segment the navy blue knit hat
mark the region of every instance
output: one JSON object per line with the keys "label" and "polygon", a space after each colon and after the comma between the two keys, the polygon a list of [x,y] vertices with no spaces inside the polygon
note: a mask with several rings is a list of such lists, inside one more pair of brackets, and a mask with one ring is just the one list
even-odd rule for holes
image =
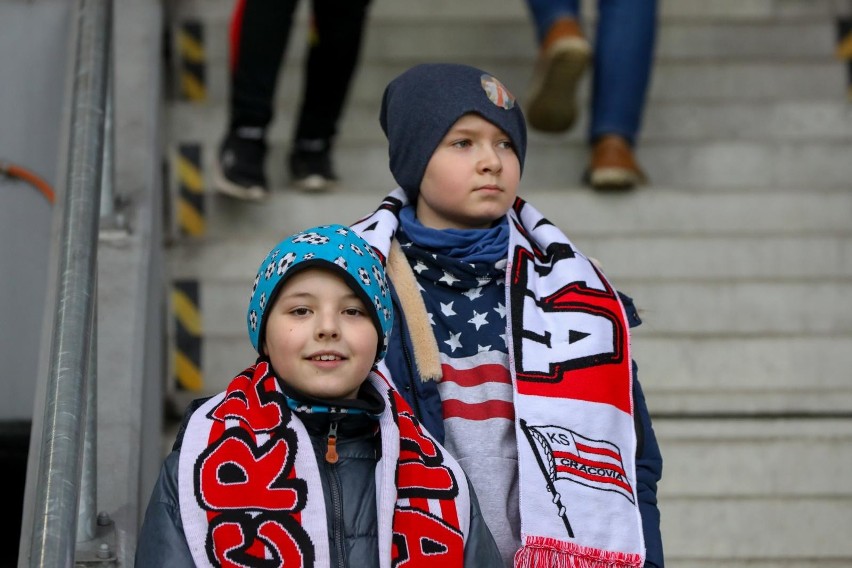
{"label": "navy blue knit hat", "polygon": [[352,229],[341,225],[325,225],[308,229],[285,238],[270,251],[261,264],[255,279],[248,307],[247,322],[250,341],[257,352],[261,354],[265,332],[265,310],[272,304],[287,278],[303,269],[318,266],[335,270],[363,301],[369,312],[379,338],[376,361],[380,360],[386,352],[393,320],[393,307],[383,265],[373,248]]}
{"label": "navy blue knit hat", "polygon": [[419,64],[404,72],[389,83],[384,92],[380,114],[380,123],[389,143],[390,170],[395,180],[406,193],[411,203],[415,203],[426,167],[436,147],[456,121],[469,112],[477,113],[506,132],[511,140],[523,171],[527,139],[526,126],[522,111],[514,96],[495,76],[467,64]]}

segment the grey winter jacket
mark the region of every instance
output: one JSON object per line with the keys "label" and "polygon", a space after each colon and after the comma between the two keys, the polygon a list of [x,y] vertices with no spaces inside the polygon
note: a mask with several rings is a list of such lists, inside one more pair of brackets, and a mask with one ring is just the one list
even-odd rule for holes
{"label": "grey winter jacket", "polygon": [[[379,440],[374,433],[376,422],[366,415],[301,414],[298,414],[308,430],[318,462],[325,498],[332,568],[370,568],[379,566],[375,476],[374,471],[378,460]],[[139,538],[135,562],[137,568],[162,567],[194,567],[182,525],[178,494],[178,462],[183,430],[180,431],[172,451],[165,460],[148,505]],[[470,532],[465,548],[465,567],[490,568],[501,565],[499,553],[491,534],[482,518],[472,484],[470,488],[471,511]],[[330,464],[325,461],[329,428],[331,419],[338,420],[337,441],[338,463]],[[202,401],[196,401],[187,413],[183,425],[187,423],[190,414]]]}

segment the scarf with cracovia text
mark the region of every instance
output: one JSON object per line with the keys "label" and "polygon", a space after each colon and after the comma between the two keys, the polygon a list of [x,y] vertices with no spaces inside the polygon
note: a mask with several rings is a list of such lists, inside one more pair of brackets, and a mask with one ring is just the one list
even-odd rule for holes
{"label": "scarf with cracovia text", "polygon": [[[208,567],[329,567],[330,557],[325,502],[316,458],[307,432],[297,415],[291,411],[267,360],[262,359],[232,379],[226,391],[211,398],[192,414],[185,432],[179,460],[180,509],[186,538],[196,565]],[[405,400],[394,390],[380,368],[371,373],[368,380],[387,401],[379,420],[382,448],[376,468],[376,487],[381,568],[400,566],[426,568],[437,566],[462,568],[470,517],[470,502],[466,479],[459,465],[421,427]]]}
{"label": "scarf with cracovia text", "polygon": [[[515,555],[515,567],[616,568],[641,567],[644,561],[645,546],[637,500],[635,464],[636,438],[633,415],[632,378],[629,327],[620,297],[595,263],[581,253],[557,227],[523,199],[518,198],[507,213],[510,229],[506,276],[507,339],[512,383],[519,468],[521,547]],[[385,198],[377,210],[351,226],[387,258],[399,223],[399,211],[408,203],[404,192],[398,187]],[[426,351],[413,335],[415,354]]]}

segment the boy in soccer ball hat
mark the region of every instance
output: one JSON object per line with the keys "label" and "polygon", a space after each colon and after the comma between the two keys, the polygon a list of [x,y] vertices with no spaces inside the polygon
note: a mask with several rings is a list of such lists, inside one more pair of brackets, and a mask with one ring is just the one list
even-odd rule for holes
{"label": "boy in soccer ball hat", "polygon": [[491,568],[500,563],[498,549],[479,512],[476,498],[461,467],[422,427],[380,367],[392,326],[393,310],[383,264],[370,245],[346,226],[328,225],[305,230],[280,241],[262,261],[254,281],[247,316],[249,338],[258,355],[256,362],[234,378],[225,391],[192,407],[172,452],[166,459],[145,515],[136,556],[138,566],[335,566],[388,568],[398,565],[427,568],[437,565]]}

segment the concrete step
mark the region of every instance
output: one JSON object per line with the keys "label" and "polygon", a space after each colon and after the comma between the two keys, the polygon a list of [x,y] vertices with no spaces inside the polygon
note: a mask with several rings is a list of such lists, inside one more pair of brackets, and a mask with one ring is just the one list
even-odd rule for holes
{"label": "concrete step", "polygon": [[[711,101],[715,100],[784,101],[797,101],[805,99],[828,100],[842,98],[846,90],[845,67],[830,53],[820,58],[785,61],[692,61],[676,62],[658,61],[655,65],[648,95],[650,106],[657,101]],[[438,60],[470,64],[495,73],[523,105],[526,90],[533,73],[533,56],[507,60],[490,54],[477,57],[454,54],[434,55],[424,53],[407,59],[395,56],[392,60],[364,62],[359,68],[349,95],[350,103],[377,103],[389,81],[413,65],[421,62]],[[275,97],[276,105],[299,102],[302,90],[301,65],[288,65],[281,69]],[[206,102],[223,104],[227,100],[228,90],[227,68],[224,64],[208,66],[206,70]],[[578,88],[582,96],[587,96],[588,75]],[[171,79],[173,85],[180,85],[180,76],[178,71]]]}
{"label": "concrete step", "polygon": [[[652,236],[632,235],[610,236],[594,236],[574,233],[571,240],[586,254],[598,260],[611,280],[632,287],[654,286],[663,281],[682,286],[704,284],[714,286],[733,284],[757,286],[785,281],[810,285],[828,282],[852,281],[852,235],[803,237],[774,235],[766,236],[681,236],[674,238],[670,235]],[[176,278],[194,277],[218,281],[244,281],[256,267],[277,238],[270,231],[226,239],[219,238],[198,246],[191,245],[174,249],[171,255],[173,273]]]}
{"label": "concrete step", "polygon": [[[786,410],[852,409],[852,390],[847,371],[852,360],[849,350],[843,348],[852,338],[852,308],[844,300],[852,291],[852,283],[847,279],[841,282],[764,284],[674,283],[639,284],[628,281],[614,284],[635,298],[644,324],[634,331],[634,356],[640,363],[640,375],[647,390],[652,393],[650,405],[660,411],[720,412],[726,409],[775,411]],[[215,392],[240,369],[233,368],[253,359],[245,330],[245,312],[256,266],[242,280],[226,281],[200,278],[199,307],[206,353],[210,358],[202,362],[206,383]],[[221,257],[215,265],[226,266],[230,261]]]}
{"label": "concrete step", "polygon": [[[852,166],[848,162],[848,150],[852,143],[852,108],[839,101],[821,102],[738,103],[730,106],[717,102],[703,104],[665,103],[650,107],[637,155],[655,187],[677,186],[681,192],[709,188],[758,188],[775,191],[785,188],[846,188],[852,172]],[[388,188],[395,183],[387,171],[387,143],[378,123],[377,112],[371,104],[352,107],[342,121],[335,152],[335,162],[343,183],[342,191]],[[564,187],[567,192],[579,186],[588,158],[588,150],[583,135],[588,117],[584,114],[578,126],[569,134],[554,136],[530,131],[528,147],[528,161],[521,188]],[[205,174],[211,171],[226,120],[224,109],[180,104],[169,111],[169,135],[172,159],[181,143],[201,145]],[[290,111],[280,113],[270,132],[270,149],[266,164],[270,184],[277,191],[285,191],[288,185],[288,173],[285,167],[294,115]]]}
{"label": "concrete step", "polygon": [[852,482],[843,473],[852,465],[852,420],[787,420],[656,420],[655,428],[664,457],[664,471],[658,494],[667,565],[681,567],[815,567],[847,565],[852,553],[852,542],[845,536],[852,523]]}
{"label": "concrete step", "polygon": [[[615,286],[634,298],[644,322],[640,334],[664,339],[685,338],[723,337],[744,339],[766,337],[852,337],[852,302],[845,301],[852,293],[852,280],[833,281],[730,283],[722,281],[691,283],[664,281],[645,283],[614,281]],[[257,265],[239,281],[204,280],[202,306],[207,326],[216,335],[240,337],[245,333],[245,312]],[[219,263],[231,262],[229,258],[220,258]],[[257,264],[264,258],[257,256]]]}
{"label": "concrete step", "polygon": [[[659,2],[659,16],[663,21],[674,18],[684,20],[718,20],[734,22],[749,22],[770,21],[779,23],[805,21],[849,14],[850,8],[845,0],[757,0],[679,0],[675,2]],[[441,16],[449,20],[461,20],[478,23],[509,18],[520,20],[528,19],[528,13],[525,3],[514,0],[468,0],[461,4],[453,0],[431,0],[428,4],[415,0],[397,0],[393,2],[377,2],[372,5],[371,12],[374,17],[393,17],[405,20],[416,19],[426,19]],[[233,0],[183,0],[166,4],[168,19],[194,18],[208,20],[223,20],[229,18],[233,7]],[[593,18],[596,13],[597,0],[581,0],[581,10],[586,18]],[[304,18],[307,10],[306,3],[301,3],[297,10],[298,17]]]}
{"label": "concrete step", "polygon": [[[519,193],[573,238],[633,236],[675,238],[709,236],[723,237],[848,236],[852,228],[849,223],[852,213],[852,192],[848,187],[835,190],[801,187],[769,191],[759,188],[724,190],[713,188],[689,190],[678,187],[653,186],[622,194],[599,193],[574,185],[565,185],[521,189]],[[353,222],[373,211],[395,185],[391,182],[366,188],[354,182],[325,193],[313,194],[296,191],[275,191],[267,202],[261,204],[240,202],[220,196],[209,190],[204,199],[208,233],[200,238],[186,236],[184,244],[204,246],[207,241],[236,242],[257,234],[269,235],[270,240],[307,226],[335,222]],[[611,262],[605,261],[610,270],[618,270]]]}
{"label": "concrete step", "polygon": [[[611,278],[642,280],[670,279],[700,281],[707,280],[849,278],[852,265],[849,244],[852,233],[848,221],[852,206],[852,192],[845,190],[813,192],[804,189],[773,192],[756,191],[688,191],[677,188],[653,188],[617,195],[598,194],[578,187],[551,190],[531,189],[520,193],[568,233],[581,250],[603,262]],[[385,193],[352,187],[315,195],[293,192],[276,192],[264,205],[240,203],[211,193],[206,198],[208,233],[203,239],[185,238],[172,252],[178,274],[193,273],[203,277],[244,277],[281,232],[299,229],[299,223],[316,224],[335,221],[341,211],[350,211],[349,223],[375,208]],[[213,272],[206,270],[210,258],[232,258],[234,262]],[[257,250],[258,259],[242,256],[245,251]],[[246,223],[258,229],[246,235]],[[635,261],[641,250],[642,262]]]}
{"label": "concrete step", "polygon": [[[803,188],[816,189],[848,189],[852,166],[848,160],[850,144],[830,140],[755,141],[642,141],[636,151],[636,156],[655,187],[676,187],[686,191],[702,191],[708,189],[780,191]],[[520,187],[522,192],[532,187],[567,188],[579,186],[588,161],[588,149],[582,141],[575,139],[549,139],[542,136],[530,136],[524,172]],[[336,147],[334,159],[337,172],[343,182],[339,191],[370,191],[377,199],[395,185],[388,169],[386,143],[341,142]],[[289,188],[289,175],[285,168],[290,142],[271,141],[265,167],[269,184],[277,192]],[[210,188],[210,176],[219,140],[183,140],[170,143],[169,159],[173,160],[180,144],[198,145],[202,152],[201,162],[205,184]]]}
{"label": "concrete step", "polygon": [[[837,2],[812,3],[798,0],[776,3],[766,0],[753,3],[719,2],[708,8],[707,3],[689,0],[676,3],[678,7],[661,6],[658,44],[650,100],[717,99],[797,100],[814,96],[836,98],[844,93],[844,64],[835,58],[836,18],[850,10]],[[464,15],[481,1],[442,10],[408,0],[374,5],[368,24],[360,69],[349,103],[377,100],[388,80],[412,64],[430,59],[466,62],[494,71],[521,100],[530,78],[536,51],[533,28],[523,3],[505,0],[497,11],[491,2],[475,16],[478,24],[472,29]],[[203,22],[207,101],[215,103],[227,100],[227,32],[232,3],[219,1],[202,9],[193,2],[182,2],[171,10],[170,31],[173,46],[179,44],[176,33],[186,21]],[[300,7],[279,79],[278,102],[285,105],[298,101],[301,91],[301,71],[306,42],[306,10]],[[173,57],[171,63],[172,84],[180,85],[181,58]],[[593,40],[595,9],[586,9],[588,33]]]}
{"label": "concrete step", "polygon": [[[831,141],[846,145],[852,144],[852,109],[848,103],[836,97],[832,100],[775,101],[663,101],[649,105],[644,115],[641,138],[644,143],[651,141],[668,142],[772,142],[783,141],[796,142]],[[225,104],[173,101],[168,105],[166,126],[168,139],[179,142],[196,140],[217,143],[223,135],[227,120],[227,110]],[[348,105],[340,125],[337,142],[348,144],[387,144],[378,122],[379,111],[375,103],[362,102]],[[553,135],[531,131],[529,135],[532,142],[550,145],[572,145],[584,142],[589,120],[587,112],[582,112],[570,132]],[[276,109],[276,116],[269,128],[268,138],[275,143],[289,143],[295,124],[296,103],[288,100]]]}
{"label": "concrete step", "polygon": [[[675,17],[664,17],[660,19],[655,56],[661,62],[712,60],[736,61],[753,60],[793,60],[822,59],[833,54],[836,47],[835,23],[824,17],[792,20],[780,23],[774,20],[748,21],[712,19],[684,21]],[[536,54],[537,48],[532,22],[515,16],[497,15],[483,19],[473,31],[468,21],[439,13],[416,17],[388,15],[374,9],[369,20],[361,56],[366,63],[391,59],[468,58],[532,59]],[[224,66],[228,60],[228,38],[230,19],[211,14],[199,20],[195,15],[170,21],[173,45],[177,45],[177,33],[186,23],[201,23],[204,28],[203,43],[207,66]],[[285,65],[299,67],[307,48],[305,21],[295,21],[285,55]],[[584,26],[590,41],[594,42],[596,17],[586,18]]]}
{"label": "concrete step", "polygon": [[634,356],[639,365],[639,376],[652,413],[669,416],[783,414],[840,414],[848,416],[852,408],[852,390],[849,385],[848,370],[852,360],[848,347],[852,338],[848,335],[826,336],[803,335],[754,337],[696,336],[689,334],[667,337],[647,337],[640,327],[635,333]]}
{"label": "concrete step", "polygon": [[[634,357],[639,365],[639,376],[652,414],[677,417],[778,414],[849,415],[852,410],[852,390],[847,379],[852,357],[849,351],[850,335],[830,337],[806,336],[742,338],[680,336],[659,338],[645,336],[640,327],[636,330],[633,345]],[[205,334],[201,337],[202,353],[200,364],[203,375],[203,387],[196,392],[186,392],[188,399],[221,391],[235,375],[253,362],[256,356],[250,345],[245,327],[227,335],[212,325],[220,319],[219,310],[201,307]],[[239,318],[237,324],[244,319],[249,296],[245,294],[222,311]],[[202,303],[207,307],[206,289],[202,286]]]}

